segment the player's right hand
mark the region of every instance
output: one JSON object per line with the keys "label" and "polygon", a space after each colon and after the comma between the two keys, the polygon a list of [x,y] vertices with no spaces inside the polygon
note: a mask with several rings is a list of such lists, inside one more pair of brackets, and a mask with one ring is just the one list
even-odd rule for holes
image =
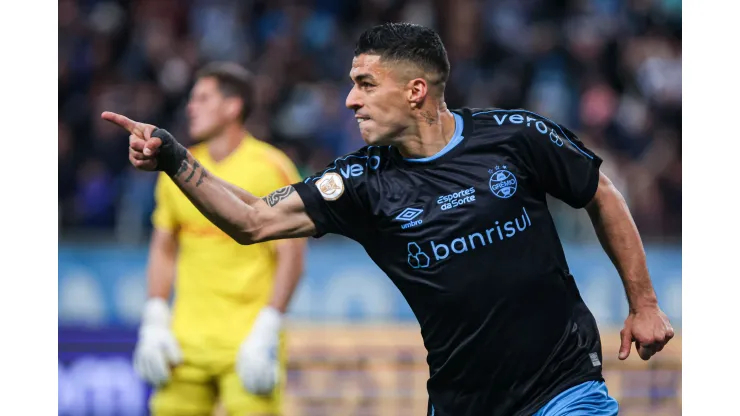
{"label": "player's right hand", "polygon": [[148,171],[153,171],[158,170],[157,155],[162,142],[161,138],[151,136],[158,128],[153,125],[134,121],[125,116],[115,113],[106,111],[101,114],[102,118],[121,127],[130,133],[129,140],[129,159],[132,165],[138,169]]}
{"label": "player's right hand", "polygon": [[152,298],[147,302],[139,332],[139,338],[134,353],[134,369],[140,377],[151,384],[158,386],[169,381],[171,373],[170,367],[179,364],[182,360],[182,354],[178,344],[169,326],[170,320],[170,312],[165,300],[157,298]]}

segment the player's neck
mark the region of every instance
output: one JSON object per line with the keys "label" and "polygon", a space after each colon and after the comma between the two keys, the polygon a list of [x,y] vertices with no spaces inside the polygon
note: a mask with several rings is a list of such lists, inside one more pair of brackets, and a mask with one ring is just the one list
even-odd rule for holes
{"label": "player's neck", "polygon": [[208,151],[212,160],[216,162],[220,162],[232,154],[239,146],[247,134],[247,132],[243,127],[234,125],[226,128],[219,134],[211,138],[208,142]]}
{"label": "player's neck", "polygon": [[403,157],[415,159],[430,157],[440,152],[450,141],[454,135],[455,127],[455,121],[454,116],[447,108],[445,104],[443,104],[434,110],[422,109],[418,115],[418,121],[414,132],[403,138],[397,147]]}

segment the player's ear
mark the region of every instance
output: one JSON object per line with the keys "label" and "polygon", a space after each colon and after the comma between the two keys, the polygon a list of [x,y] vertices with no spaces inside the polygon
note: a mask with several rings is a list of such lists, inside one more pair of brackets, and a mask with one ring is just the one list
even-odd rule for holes
{"label": "player's ear", "polygon": [[231,97],[225,100],[226,108],[226,112],[229,118],[235,118],[239,117],[241,111],[242,105],[241,100],[235,97]]}
{"label": "player's ear", "polygon": [[408,86],[407,93],[408,99],[412,106],[417,108],[420,107],[427,95],[428,91],[428,86],[425,80],[421,78],[416,78],[409,81]]}

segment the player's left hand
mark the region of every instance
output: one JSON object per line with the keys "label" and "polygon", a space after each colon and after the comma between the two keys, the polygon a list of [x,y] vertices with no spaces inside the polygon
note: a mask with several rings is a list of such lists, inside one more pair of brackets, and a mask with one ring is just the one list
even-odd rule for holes
{"label": "player's left hand", "polygon": [[655,306],[631,311],[624,323],[624,327],[620,333],[621,339],[621,347],[619,353],[619,359],[624,360],[628,358],[631,350],[633,340],[639,356],[644,360],[648,360],[665,346],[675,335],[674,330],[667,317],[657,305]]}
{"label": "player's left hand", "polygon": [[282,325],[282,314],[277,310],[269,306],[264,308],[259,314],[250,333],[241,345],[236,362],[236,371],[245,389],[253,394],[262,395],[270,394],[279,383],[280,369],[278,354],[280,332]]}

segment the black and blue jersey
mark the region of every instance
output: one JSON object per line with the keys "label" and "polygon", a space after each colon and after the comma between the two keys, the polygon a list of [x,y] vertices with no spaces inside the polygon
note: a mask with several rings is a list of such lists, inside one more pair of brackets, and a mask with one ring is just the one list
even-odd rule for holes
{"label": "black and blue jersey", "polygon": [[545,199],[548,193],[576,208],[584,207],[594,196],[598,182],[601,159],[583,145],[573,133],[546,118],[525,110],[469,109],[455,110],[456,132],[449,144],[433,158],[405,160],[394,147],[369,146],[334,161],[327,169],[294,185],[317,229],[317,237],[327,233],[340,234],[359,242],[377,265],[393,280],[419,321],[431,374],[427,384],[430,401],[429,413],[437,416],[490,415],[531,415],[555,396],[574,385],[591,380],[601,380],[601,344],[595,320],[583,301],[573,279]]}

